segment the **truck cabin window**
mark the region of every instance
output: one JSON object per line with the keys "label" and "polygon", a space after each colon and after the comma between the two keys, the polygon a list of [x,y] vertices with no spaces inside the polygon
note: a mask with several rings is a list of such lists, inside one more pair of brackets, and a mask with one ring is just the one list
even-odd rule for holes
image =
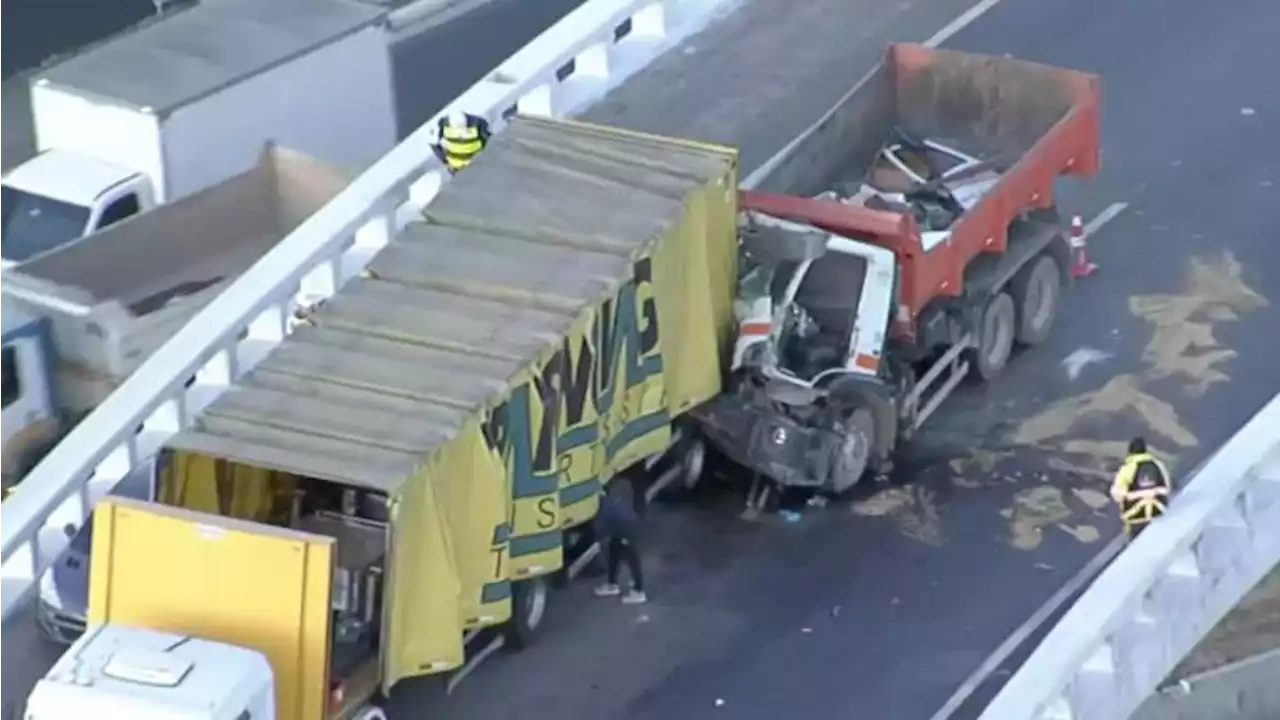
{"label": "truck cabin window", "polygon": [[136,194],[131,193],[115,200],[104,210],[95,229],[103,229],[137,214],[140,208],[139,200]]}
{"label": "truck cabin window", "polygon": [[2,228],[2,253],[5,261],[19,263],[81,237],[85,232],[90,213],[89,208],[30,193],[5,185],[0,191],[1,196],[0,221]]}
{"label": "truck cabin window", "polygon": [[814,261],[801,281],[780,349],[782,366],[808,381],[823,371],[841,365],[848,354],[848,347],[856,320],[867,266],[866,260],[856,255],[835,252],[826,254]]}
{"label": "truck cabin window", "polygon": [[21,395],[21,388],[17,365],[16,350],[14,346],[3,347],[3,407],[8,408]]}

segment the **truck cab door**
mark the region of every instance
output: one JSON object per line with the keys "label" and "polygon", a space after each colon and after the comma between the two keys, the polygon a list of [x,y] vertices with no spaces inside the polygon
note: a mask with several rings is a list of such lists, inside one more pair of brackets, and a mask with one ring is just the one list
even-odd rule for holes
{"label": "truck cab door", "polygon": [[10,483],[19,480],[43,449],[57,436],[58,422],[52,402],[51,378],[48,373],[50,359],[44,355],[49,345],[44,340],[47,326],[38,321],[29,325],[31,332],[24,334],[22,329],[3,340],[3,403],[2,418],[5,495],[9,490]]}
{"label": "truck cab door", "polygon": [[866,266],[856,317],[850,334],[845,370],[872,377],[877,376],[888,335],[889,324],[896,305],[895,294],[897,263],[893,252],[877,246],[852,240],[843,236],[833,235],[828,242],[828,251],[858,256],[865,260]]}

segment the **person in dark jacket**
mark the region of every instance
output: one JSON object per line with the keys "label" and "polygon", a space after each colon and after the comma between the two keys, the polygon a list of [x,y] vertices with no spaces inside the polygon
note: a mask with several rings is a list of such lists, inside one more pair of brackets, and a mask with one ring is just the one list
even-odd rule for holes
{"label": "person in dark jacket", "polygon": [[[630,482],[625,477],[616,477],[608,483],[595,519],[595,531],[605,555],[607,574],[606,582],[594,590],[596,597],[611,597],[622,595],[622,602],[626,604],[641,604],[647,601],[640,554],[640,541],[643,521],[638,511],[633,489]],[[624,595],[618,583],[620,570],[625,563],[630,577],[630,590]]]}

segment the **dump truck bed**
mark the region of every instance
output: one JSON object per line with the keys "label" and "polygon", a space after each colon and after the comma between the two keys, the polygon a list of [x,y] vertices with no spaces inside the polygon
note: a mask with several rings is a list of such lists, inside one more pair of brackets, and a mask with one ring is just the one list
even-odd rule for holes
{"label": "dump truck bed", "polygon": [[6,272],[3,292],[53,319],[54,339],[60,361],[103,381],[105,392],[122,380],[230,282],[348,184],[349,176],[326,164],[282,148],[270,148],[257,167],[212,188],[130,219],[40,256]]}
{"label": "dump truck bed", "polygon": [[[1055,179],[1061,174],[1093,175],[1099,163],[1098,128],[1099,82],[1093,75],[1010,58],[932,49],[913,44],[895,44],[867,82],[855,88],[771,167],[755,192],[744,192],[743,207],[814,224],[841,235],[872,242],[893,250],[902,264],[899,299],[916,315],[934,296],[963,294],[965,268],[982,254],[1005,252],[1009,225],[1025,210],[1053,207]],[[993,183],[943,232],[930,233],[919,213],[869,204],[871,208],[846,199],[867,185],[897,186],[901,181],[885,161],[884,149],[903,144],[904,138],[951,148],[975,160],[969,178],[993,177]],[[838,198],[808,199],[834,190]]]}
{"label": "dump truck bed", "polygon": [[[449,666],[452,655],[429,655],[442,642],[459,654],[462,629],[509,618],[510,581],[561,567],[560,529],[591,518],[601,484],[619,469],[667,445],[671,418],[715,395],[720,389],[720,362],[732,328],[732,296],[736,272],[736,155],[728,150],[561,121],[517,117],[369,266],[214,403],[168,445],[178,455],[204,457],[386,493],[399,510],[392,527],[393,589],[388,591],[394,663],[390,680]],[[444,592],[463,626],[427,609]],[[443,559],[424,559],[443,546]]]}

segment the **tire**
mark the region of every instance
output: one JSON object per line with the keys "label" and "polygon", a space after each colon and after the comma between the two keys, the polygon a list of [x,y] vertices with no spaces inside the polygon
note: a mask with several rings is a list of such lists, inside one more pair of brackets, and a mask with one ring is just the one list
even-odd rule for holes
{"label": "tire", "polygon": [[1013,350],[1017,328],[1017,315],[1014,300],[1007,292],[1000,292],[990,298],[982,313],[978,330],[978,346],[971,354],[972,366],[977,377],[984,382],[990,382],[1000,375],[1007,365]]}
{"label": "tire", "polygon": [[706,461],[707,449],[705,442],[701,438],[694,437],[685,442],[679,459],[680,471],[680,486],[687,492],[693,491],[698,485],[702,479]]}
{"label": "tire", "polygon": [[534,644],[544,624],[550,593],[550,586],[544,577],[537,577],[513,583],[512,608],[512,618],[508,623],[505,633],[507,642],[514,650],[523,650]]}
{"label": "tire", "polygon": [[1059,309],[1062,293],[1062,276],[1056,260],[1051,255],[1043,254],[1036,258],[1013,278],[1010,288],[1017,310],[1017,322],[1016,341],[1023,346],[1034,346],[1043,342],[1049,337]]}
{"label": "tire", "polygon": [[875,420],[870,408],[858,407],[852,411],[844,422],[845,435],[840,445],[835,450],[835,456],[827,486],[828,490],[836,494],[845,492],[858,483],[866,473],[876,440]]}

